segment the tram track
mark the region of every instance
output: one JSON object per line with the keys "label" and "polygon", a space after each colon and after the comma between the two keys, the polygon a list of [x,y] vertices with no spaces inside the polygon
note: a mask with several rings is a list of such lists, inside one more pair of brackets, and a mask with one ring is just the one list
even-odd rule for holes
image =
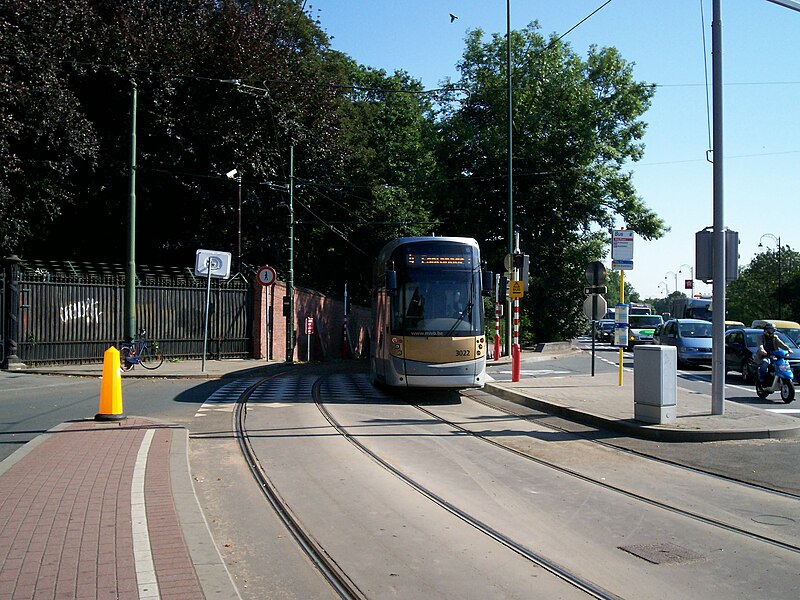
{"label": "tram track", "polygon": [[[522,458],[564,474],[633,499],[693,520],[760,541],[796,553],[800,553],[800,545],[784,542],[706,516],[670,505],[653,498],[642,495],[554,463],[531,455],[474,432],[421,406],[412,404],[416,409],[429,416],[437,419],[456,430],[472,436],[481,441],[514,454]],[[785,497],[797,498],[785,493],[744,483],[680,465],[672,465],[701,474],[711,476],[735,484],[739,484],[761,491]],[[498,407],[487,402],[476,400],[473,395],[468,395],[471,400],[507,415],[524,420],[529,421],[525,416]],[[579,436],[565,429],[537,422],[537,425],[559,432]],[[627,450],[595,440],[585,440],[622,452]],[[670,464],[647,455],[630,452],[638,456],[666,464]]]}
{"label": "tram track", "polygon": [[284,373],[261,379],[257,381],[243,392],[233,408],[233,427],[241,450],[248,467],[258,484],[265,497],[281,521],[307,556],[338,595],[345,600],[365,600],[366,596],[359,589],[348,577],[335,561],[303,526],[288,504],[284,500],[263,469],[254,450],[247,432],[246,422],[248,401],[255,390],[273,380],[287,374]]}
{"label": "tram track", "polygon": [[504,414],[527,421],[556,432],[571,435],[582,440],[611,450],[663,464],[669,465],[691,473],[703,475],[715,479],[784,498],[788,498],[800,501],[800,495],[785,491],[772,488],[741,479],[724,475],[705,469],[695,467],[679,462],[621,446],[593,438],[580,432],[564,427],[560,427],[542,420],[504,408],[495,403],[482,400],[478,397],[482,394],[492,395],[483,391],[477,392],[470,391],[463,394],[473,401]]}
{"label": "tram track", "polygon": [[[331,374],[314,377],[311,387],[311,398],[317,410],[338,435],[375,463],[415,491],[484,535],[585,594],[595,598],[620,598],[616,594],[574,572],[574,568],[554,561],[494,527],[484,517],[479,519],[399,468],[362,442],[359,434],[351,432],[326,405],[332,403],[331,399],[325,397],[325,385]],[[265,473],[250,442],[246,422],[248,402],[254,391],[286,373],[257,381],[242,393],[235,406],[233,420],[239,445],[250,469],[268,501],[294,538],[339,596],[343,598],[363,598],[367,597],[336,562],[315,539],[312,533],[306,530]],[[630,491],[555,463],[526,453],[473,431],[425,406],[408,401],[409,406],[459,433],[464,434],[564,475],[621,495],[631,500],[643,503],[724,531],[729,534],[740,535],[800,555],[800,546],[764,535]],[[470,400],[516,419],[534,422],[531,418],[469,396]],[[585,440],[595,442],[612,450],[631,453],[658,462],[672,463],[595,440]],[[537,421],[535,425],[584,439],[581,434]],[[351,395],[352,403],[368,403],[372,400],[362,392]],[[757,486],[749,486],[757,490],[794,498],[796,497]],[[716,476],[733,484],[748,485],[738,481]],[[697,474],[714,476],[701,470],[694,470]],[[682,465],[674,465],[691,470]]]}
{"label": "tram track", "polygon": [[498,531],[486,523],[465,512],[421,483],[415,480],[388,462],[361,442],[357,437],[350,434],[324,405],[320,389],[326,377],[321,377],[313,384],[312,393],[317,408],[335,430],[368,457],[415,490],[439,506],[502,545],[592,597],[604,600],[619,600],[620,597],[585,579]]}

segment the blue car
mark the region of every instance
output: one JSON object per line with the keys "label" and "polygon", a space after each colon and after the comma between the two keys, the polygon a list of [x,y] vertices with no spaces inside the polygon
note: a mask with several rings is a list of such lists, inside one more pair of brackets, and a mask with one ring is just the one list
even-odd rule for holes
{"label": "blue car", "polygon": [[677,350],[677,360],[679,368],[692,365],[711,364],[712,356],[712,322],[698,319],[672,319],[665,322],[658,335],[658,342],[662,345],[668,345],[675,346]]}
{"label": "blue car", "polygon": [[[740,372],[745,383],[754,383],[758,366],[754,359],[760,343],[763,330],[758,328],[737,327],[727,331],[725,337],[725,372],[734,371]],[[781,331],[777,331],[776,335],[790,347],[790,353],[787,359],[793,370],[795,381],[800,381],[800,349],[791,338]]]}

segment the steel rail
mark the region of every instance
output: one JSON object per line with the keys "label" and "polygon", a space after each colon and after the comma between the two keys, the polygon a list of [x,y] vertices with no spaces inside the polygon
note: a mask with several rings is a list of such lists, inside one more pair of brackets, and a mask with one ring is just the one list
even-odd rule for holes
{"label": "steel rail", "polygon": [[302,525],[289,506],[282,498],[262,467],[251,445],[246,426],[247,401],[257,388],[272,379],[286,375],[286,372],[273,376],[260,379],[244,391],[236,402],[233,413],[233,426],[240,448],[250,470],[267,500],[279,518],[314,565],[339,596],[346,600],[366,600],[366,597],[324,549]]}
{"label": "steel rail", "polygon": [[377,464],[401,480],[413,489],[463,521],[519,555],[549,572],[569,584],[596,598],[603,600],[621,600],[619,596],[573,573],[568,569],[508,537],[482,521],[470,515],[398,469],[373,452],[347,431],[323,404],[321,390],[322,382],[330,376],[325,375],[316,380],[312,388],[312,396],[318,409],[323,416],[340,435]]}

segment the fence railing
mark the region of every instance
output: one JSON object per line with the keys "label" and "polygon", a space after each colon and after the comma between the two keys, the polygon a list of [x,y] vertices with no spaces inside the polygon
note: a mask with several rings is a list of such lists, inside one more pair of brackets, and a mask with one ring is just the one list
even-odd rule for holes
{"label": "fence railing", "polygon": [[[17,276],[18,306],[5,309],[16,310],[17,320],[3,318],[3,322],[16,324],[15,331],[5,331],[7,337],[16,336],[16,356],[25,364],[100,362],[106,349],[121,342],[124,336],[124,278],[117,269],[76,270],[62,270],[22,263]],[[145,329],[147,338],[157,340],[164,355],[169,358],[199,358],[203,353],[207,282],[183,271],[164,269],[158,271],[144,271],[136,288],[136,318],[138,327]],[[209,309],[208,358],[234,358],[250,356],[253,338],[252,285],[242,277],[226,281],[212,280]]]}

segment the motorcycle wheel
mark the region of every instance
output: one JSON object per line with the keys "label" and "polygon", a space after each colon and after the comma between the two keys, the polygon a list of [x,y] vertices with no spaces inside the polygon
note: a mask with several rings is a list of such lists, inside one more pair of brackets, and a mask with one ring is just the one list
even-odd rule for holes
{"label": "motorcycle wheel", "polygon": [[764,399],[768,397],[771,392],[766,390],[761,384],[761,383],[757,381],[755,386],[757,395],[759,398]]}
{"label": "motorcycle wheel", "polygon": [[793,382],[789,381],[783,381],[781,385],[781,398],[785,403],[789,403],[793,401],[795,396],[795,390]]}

